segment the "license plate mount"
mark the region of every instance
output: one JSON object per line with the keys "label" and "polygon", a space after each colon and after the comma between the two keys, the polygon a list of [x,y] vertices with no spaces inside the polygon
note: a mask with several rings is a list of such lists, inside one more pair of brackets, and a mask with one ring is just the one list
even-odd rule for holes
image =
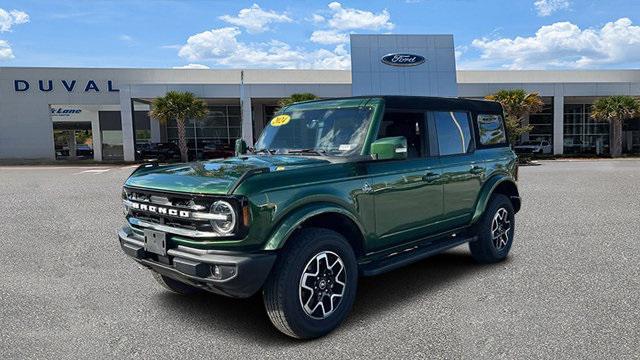
{"label": "license plate mount", "polygon": [[166,256],[166,233],[152,230],[144,230],[144,235],[145,251],[153,253],[162,256]]}

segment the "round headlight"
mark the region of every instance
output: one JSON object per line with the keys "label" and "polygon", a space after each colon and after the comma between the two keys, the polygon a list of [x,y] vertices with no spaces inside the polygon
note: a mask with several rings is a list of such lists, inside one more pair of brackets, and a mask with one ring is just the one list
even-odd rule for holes
{"label": "round headlight", "polygon": [[211,224],[214,230],[219,233],[223,234],[227,234],[231,233],[234,229],[236,224],[236,215],[232,205],[225,201],[216,201],[212,206],[210,212],[214,214],[225,215],[227,220],[211,220]]}

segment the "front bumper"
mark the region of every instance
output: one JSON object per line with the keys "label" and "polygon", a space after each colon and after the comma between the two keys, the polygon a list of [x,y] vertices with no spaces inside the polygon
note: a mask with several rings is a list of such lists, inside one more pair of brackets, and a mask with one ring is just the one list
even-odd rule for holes
{"label": "front bumper", "polygon": [[[133,233],[129,227],[123,227],[118,233],[119,240],[122,250],[140,264],[160,274],[182,282],[208,291],[227,296],[244,298],[253,295],[261,288],[270,272],[276,258],[276,253],[272,252],[252,253],[235,253],[227,251],[204,250],[192,248],[180,245],[176,248],[167,250],[167,256],[160,256],[145,251],[142,237]],[[222,278],[217,279],[213,270],[216,264],[219,268]]]}

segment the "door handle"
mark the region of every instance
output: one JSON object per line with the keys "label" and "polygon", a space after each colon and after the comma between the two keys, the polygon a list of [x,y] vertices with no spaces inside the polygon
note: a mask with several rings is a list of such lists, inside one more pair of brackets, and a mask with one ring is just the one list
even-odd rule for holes
{"label": "door handle", "polygon": [[422,177],[422,180],[426,182],[432,182],[437,180],[440,179],[440,174],[432,172],[429,172]]}
{"label": "door handle", "polygon": [[473,174],[480,174],[484,172],[484,168],[476,165],[472,165],[470,171]]}

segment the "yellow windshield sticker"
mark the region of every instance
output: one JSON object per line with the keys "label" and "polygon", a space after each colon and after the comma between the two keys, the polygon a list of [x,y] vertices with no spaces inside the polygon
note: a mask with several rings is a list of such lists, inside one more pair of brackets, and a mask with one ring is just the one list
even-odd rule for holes
{"label": "yellow windshield sticker", "polygon": [[271,121],[271,125],[274,126],[279,126],[286,125],[291,119],[292,118],[288,115],[281,115],[274,117]]}

